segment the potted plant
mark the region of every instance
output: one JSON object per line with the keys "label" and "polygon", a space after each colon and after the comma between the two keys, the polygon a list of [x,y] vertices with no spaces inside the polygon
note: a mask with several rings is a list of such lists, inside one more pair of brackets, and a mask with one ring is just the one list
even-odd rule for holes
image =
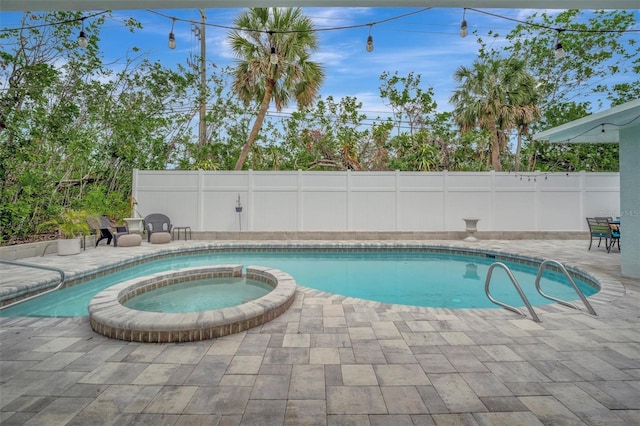
{"label": "potted plant", "polygon": [[49,229],[56,228],[59,235],[57,253],[59,255],[68,255],[80,253],[81,245],[80,237],[89,235],[91,231],[87,219],[87,213],[80,210],[69,209],[62,212],[58,218],[52,219],[41,224],[39,228]]}

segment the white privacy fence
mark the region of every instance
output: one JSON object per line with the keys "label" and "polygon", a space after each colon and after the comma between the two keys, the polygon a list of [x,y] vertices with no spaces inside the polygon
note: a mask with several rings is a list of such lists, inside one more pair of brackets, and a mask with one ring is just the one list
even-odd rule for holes
{"label": "white privacy fence", "polygon": [[[398,172],[220,171],[134,171],[133,178],[133,195],[137,202],[137,214],[143,217],[151,213],[163,213],[170,217],[175,226],[189,226],[196,231],[463,231],[465,226],[462,218],[479,217],[478,231],[579,231],[587,229],[585,216],[619,216],[619,173],[559,173],[522,175],[504,172]],[[236,211],[238,196],[242,207],[240,214]]]}

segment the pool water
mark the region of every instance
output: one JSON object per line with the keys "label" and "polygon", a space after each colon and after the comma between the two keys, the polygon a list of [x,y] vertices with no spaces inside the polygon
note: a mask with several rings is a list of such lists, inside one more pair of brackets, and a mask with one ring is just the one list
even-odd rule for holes
{"label": "pool water", "polygon": [[[126,280],[158,272],[190,267],[227,264],[257,265],[275,268],[287,273],[300,285],[331,293],[381,302],[414,306],[449,308],[502,308],[489,301],[484,291],[484,281],[489,267],[496,259],[445,253],[388,251],[380,252],[338,252],[300,251],[258,252],[236,251],[188,255],[151,261],[48,294],[0,311],[0,316],[43,316],[58,317],[87,315],[87,307],[92,297],[103,289]],[[503,262],[510,268],[533,306],[554,303],[538,294],[535,288],[536,267],[512,262]],[[519,307],[525,306],[504,270],[497,268],[493,271],[490,291],[497,300]],[[548,295],[575,302],[579,298],[566,278],[561,274],[546,270],[541,281],[541,287]],[[586,296],[596,293],[597,289],[583,281],[575,280]]]}
{"label": "pool water", "polygon": [[216,278],[190,281],[166,286],[137,295],[126,301],[123,305],[132,309],[154,312],[173,313],[196,312],[225,308],[239,305],[260,298],[274,289],[269,285],[260,281],[243,278]]}

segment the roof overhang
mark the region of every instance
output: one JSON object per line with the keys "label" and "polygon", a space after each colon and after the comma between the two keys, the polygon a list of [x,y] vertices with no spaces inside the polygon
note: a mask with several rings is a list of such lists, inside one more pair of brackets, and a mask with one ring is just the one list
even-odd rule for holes
{"label": "roof overhang", "polygon": [[539,133],[534,136],[534,140],[544,140],[557,143],[620,143],[619,134],[621,129],[640,126],[640,98],[601,112],[590,115]]}
{"label": "roof overhang", "polygon": [[537,0],[533,2],[529,0],[0,0],[0,10],[11,11],[80,10],[94,10],[107,9],[111,10],[152,9],[201,9],[257,7],[400,7],[485,8],[538,9],[638,9],[638,0],[608,0],[604,2],[600,0]]}

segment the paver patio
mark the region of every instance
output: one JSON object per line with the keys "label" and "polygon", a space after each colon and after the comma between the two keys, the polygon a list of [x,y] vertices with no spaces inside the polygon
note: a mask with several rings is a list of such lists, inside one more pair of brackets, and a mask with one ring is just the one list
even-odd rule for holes
{"label": "paver patio", "polygon": [[[554,259],[589,270],[606,280],[604,295],[591,299],[598,316],[556,305],[537,311],[543,321],[539,324],[503,309],[457,310],[386,305],[337,296],[299,287],[293,306],[274,321],[238,334],[214,340],[175,344],[133,343],[109,339],[92,331],[86,318],[0,318],[0,422],[4,425],[96,425],[108,424],[193,425],[601,425],[640,425],[640,281],[621,277],[618,252],[608,254],[602,249],[587,250],[588,241],[480,241],[472,244],[459,241],[428,241],[435,244],[492,249],[512,248],[515,253]],[[160,249],[146,243],[139,247],[124,249],[98,247],[71,258],[48,256],[25,260],[58,266],[69,272],[120,261],[126,256]],[[0,285],[10,285],[21,279],[36,279],[42,271],[21,271],[17,278],[13,268],[1,266]],[[198,245],[199,241],[179,241],[170,246]]]}

